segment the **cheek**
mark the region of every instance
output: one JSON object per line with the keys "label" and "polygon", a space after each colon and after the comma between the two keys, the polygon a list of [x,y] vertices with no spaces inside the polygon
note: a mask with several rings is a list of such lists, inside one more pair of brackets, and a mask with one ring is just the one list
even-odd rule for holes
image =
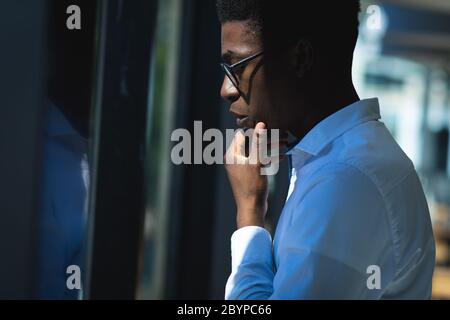
{"label": "cheek", "polygon": [[264,72],[261,76],[255,83],[255,89],[252,98],[251,102],[250,107],[257,120],[262,121],[268,125],[266,126],[273,128],[277,127],[279,123],[280,113],[281,110],[277,104],[277,101],[264,77]]}
{"label": "cheek", "polygon": [[262,116],[270,110],[269,105],[269,100],[267,86],[265,79],[263,70],[261,68],[256,76],[252,80],[250,96],[250,106],[251,112],[257,115]]}

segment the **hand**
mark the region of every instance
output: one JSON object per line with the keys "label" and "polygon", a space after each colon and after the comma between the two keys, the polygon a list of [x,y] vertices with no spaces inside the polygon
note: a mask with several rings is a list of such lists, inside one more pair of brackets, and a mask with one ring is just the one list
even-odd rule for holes
{"label": "hand", "polygon": [[[265,144],[266,150],[271,148],[271,144],[267,142],[267,134],[261,134],[266,128],[265,123],[259,122],[256,126],[252,133],[249,150],[249,155],[246,157],[245,136],[243,131],[239,130],[236,134],[229,148],[225,157],[225,167],[231,186],[236,203],[237,209],[237,225],[239,229],[246,226],[264,226],[264,220],[268,206],[268,180],[267,175],[263,175],[261,170],[269,160],[271,165],[275,162],[283,159],[283,156],[278,156],[267,158],[261,158],[261,149]],[[280,149],[287,144],[287,134],[280,139],[279,148]]]}

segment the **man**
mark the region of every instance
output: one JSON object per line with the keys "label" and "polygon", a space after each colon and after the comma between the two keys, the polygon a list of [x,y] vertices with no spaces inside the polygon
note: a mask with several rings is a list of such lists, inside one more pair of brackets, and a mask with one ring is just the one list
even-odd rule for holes
{"label": "man", "polygon": [[[277,226],[274,239],[263,227],[267,208],[268,180],[260,172],[261,164],[225,164],[237,207],[237,230],[231,237],[232,271],[226,286],[226,299],[430,299],[435,249],[427,203],[413,164],[396,143],[380,119],[378,99],[359,100],[351,79],[352,57],[358,33],[359,1],[354,0],[317,3],[303,1],[219,0],[217,4],[222,30],[222,52],[226,74],[221,90],[221,96],[231,102],[230,110],[241,127],[260,129],[279,129],[283,134],[289,132],[297,138],[295,145],[287,152],[292,168],[288,196]],[[246,157],[243,136],[238,134],[230,147],[232,158]]]}

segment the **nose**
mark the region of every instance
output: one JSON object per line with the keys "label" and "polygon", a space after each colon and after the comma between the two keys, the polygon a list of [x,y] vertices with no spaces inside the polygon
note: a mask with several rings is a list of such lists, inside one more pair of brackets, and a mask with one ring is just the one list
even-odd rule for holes
{"label": "nose", "polygon": [[239,92],[228,77],[225,74],[222,84],[220,92],[221,97],[226,100],[232,102],[238,99],[239,97]]}

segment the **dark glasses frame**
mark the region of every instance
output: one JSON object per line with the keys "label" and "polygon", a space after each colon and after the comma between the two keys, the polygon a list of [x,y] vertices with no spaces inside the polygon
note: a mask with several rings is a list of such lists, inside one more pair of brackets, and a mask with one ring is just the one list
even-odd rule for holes
{"label": "dark glasses frame", "polygon": [[239,79],[234,70],[235,69],[243,66],[251,62],[251,61],[264,54],[264,50],[241,60],[231,65],[230,65],[226,63],[222,63],[220,64],[224,71],[227,76],[235,87],[237,89],[239,89]]}

